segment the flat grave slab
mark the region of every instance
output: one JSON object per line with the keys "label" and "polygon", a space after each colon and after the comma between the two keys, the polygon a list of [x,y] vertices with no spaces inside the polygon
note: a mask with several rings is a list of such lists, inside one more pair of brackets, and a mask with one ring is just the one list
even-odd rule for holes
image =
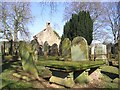
{"label": "flat grave slab", "polygon": [[80,70],[85,70],[86,69],[98,67],[106,63],[103,61],[50,61],[52,60],[44,61],[42,60],[37,64],[40,65],[48,67],[52,69],[52,68],[58,70],[65,72],[70,72]]}
{"label": "flat grave slab", "polygon": [[[93,68],[96,69],[92,71],[94,72],[98,67],[106,63],[103,61],[40,61],[41,65],[43,65],[48,68],[50,68],[48,69],[52,72],[52,76],[49,80],[50,82],[62,85],[68,87],[73,87],[75,83],[75,81],[82,82],[86,80],[87,78],[88,80],[89,71],[91,72]],[[84,79],[80,79],[83,77],[84,77]]]}

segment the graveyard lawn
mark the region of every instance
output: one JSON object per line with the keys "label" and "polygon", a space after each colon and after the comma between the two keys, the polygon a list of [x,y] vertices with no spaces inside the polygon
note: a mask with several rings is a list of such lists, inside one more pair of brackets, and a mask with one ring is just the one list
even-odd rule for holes
{"label": "graveyard lawn", "polygon": [[98,67],[106,63],[103,61],[76,61],[78,62],[74,61],[63,61],[65,62],[61,61],[42,61],[42,60],[38,62],[37,65],[38,67],[39,65],[42,66],[40,65],[45,66],[51,68],[59,69],[59,70],[67,72],[75,71],[80,70],[85,70],[86,69]]}
{"label": "graveyard lawn", "polygon": [[[17,70],[18,75],[20,72],[24,74],[24,71],[20,69],[22,68],[21,66],[21,62],[19,61],[16,62],[3,62],[2,65],[2,71],[0,75],[0,78],[2,78],[2,87],[6,87],[3,89],[21,88],[25,88],[29,89],[36,88],[46,88],[41,84],[43,83],[49,83],[48,79],[46,82],[44,81],[40,82],[36,80],[30,81],[23,80],[18,78],[14,76],[13,77],[13,72],[14,74]],[[116,88],[119,86],[115,86],[118,84],[112,83],[111,84],[111,80],[106,80],[109,82],[105,82],[103,78],[103,81],[99,82],[98,81],[91,84],[84,85],[74,84],[76,85],[72,88],[96,88],[94,87],[101,88]],[[53,61],[48,60],[47,62],[47,60],[45,61],[42,60],[37,63],[40,64],[36,66],[39,66],[40,69],[44,69],[46,68],[41,68],[40,66],[44,67],[44,66],[48,65],[53,62],[54,64],[57,63],[65,65],[67,63],[68,66],[70,66],[69,64],[73,65],[71,64],[73,63],[68,62],[62,63],[61,61],[57,61],[53,60]],[[48,88],[61,88],[61,86],[58,86],[54,84],[49,84]],[[74,66],[79,65],[78,63],[77,65],[78,61]],[[109,67],[109,70],[111,70],[111,67]],[[105,70],[104,68],[101,69],[105,71]],[[109,86],[113,86],[114,84],[114,87],[111,87]],[[100,84],[100,86],[97,85]],[[98,64],[100,64],[99,62]],[[41,76],[40,78],[42,78]],[[45,77],[45,74],[44,75]]]}

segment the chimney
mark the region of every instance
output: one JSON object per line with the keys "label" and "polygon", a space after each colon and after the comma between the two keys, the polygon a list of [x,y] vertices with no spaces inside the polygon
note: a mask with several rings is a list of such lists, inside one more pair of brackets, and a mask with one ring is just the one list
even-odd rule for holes
{"label": "chimney", "polygon": [[47,22],[46,24],[46,28],[49,28],[50,26],[50,22]]}

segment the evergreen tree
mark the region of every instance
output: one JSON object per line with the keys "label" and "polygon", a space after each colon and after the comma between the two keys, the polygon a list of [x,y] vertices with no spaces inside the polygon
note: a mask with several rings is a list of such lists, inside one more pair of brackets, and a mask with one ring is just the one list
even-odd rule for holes
{"label": "evergreen tree", "polygon": [[77,36],[81,36],[85,38],[87,41],[89,45],[90,45],[93,38],[92,36],[93,28],[93,22],[90,16],[89,12],[82,11],[77,14],[73,14],[71,19],[67,22],[66,23],[64,26],[64,31],[62,36],[62,40],[65,38],[70,38],[68,39],[73,40],[73,38]]}

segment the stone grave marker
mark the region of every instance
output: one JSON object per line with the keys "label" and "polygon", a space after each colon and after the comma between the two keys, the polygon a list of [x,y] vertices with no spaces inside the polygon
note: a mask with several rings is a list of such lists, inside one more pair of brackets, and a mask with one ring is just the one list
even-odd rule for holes
{"label": "stone grave marker", "polygon": [[75,37],[72,42],[71,51],[71,55],[72,61],[80,61],[89,60],[88,51],[88,45],[86,39],[82,37]]}
{"label": "stone grave marker", "polygon": [[58,45],[57,44],[53,44],[51,47],[50,55],[54,56],[58,56]]}
{"label": "stone grave marker", "polygon": [[21,41],[23,42],[19,42],[19,54],[21,59],[22,65],[23,70],[32,75],[36,78],[39,79],[38,72],[38,71],[36,67],[35,63],[33,59],[34,55],[34,51],[31,44],[26,42]]}
{"label": "stone grave marker", "polygon": [[49,45],[47,41],[46,40],[43,47],[44,51],[43,49],[44,53],[45,60],[46,59],[48,59],[49,47]]}
{"label": "stone grave marker", "polygon": [[69,38],[65,38],[62,42],[62,58],[64,58],[64,60],[68,60],[71,59],[71,40],[70,42]]}
{"label": "stone grave marker", "polygon": [[102,44],[99,44],[95,46],[95,52],[96,56],[95,60],[106,60],[107,58],[107,50],[106,45]]}
{"label": "stone grave marker", "polygon": [[95,53],[95,45],[91,45],[90,54],[90,58],[91,60],[95,60],[95,56],[96,58]]}

